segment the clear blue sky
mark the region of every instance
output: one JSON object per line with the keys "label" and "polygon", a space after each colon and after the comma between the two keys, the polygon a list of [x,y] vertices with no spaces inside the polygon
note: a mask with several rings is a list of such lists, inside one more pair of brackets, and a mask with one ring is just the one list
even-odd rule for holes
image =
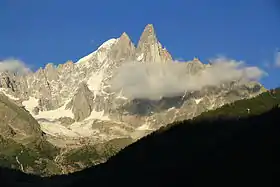
{"label": "clear blue sky", "polygon": [[154,24],[159,40],[171,53],[174,58],[189,60],[197,55],[202,61],[220,54],[238,60],[243,60],[250,65],[256,65],[268,72],[269,76],[262,80],[267,88],[280,86],[280,68],[264,67],[267,62],[273,64],[275,51],[280,47],[280,3],[275,0],[150,0],[100,0],[17,0],[0,0],[0,60],[10,57],[19,58],[35,69],[49,62],[57,64],[70,60],[74,61],[92,51],[99,45],[106,40],[113,37],[119,37],[125,30],[136,44],[145,25],[149,23]]}

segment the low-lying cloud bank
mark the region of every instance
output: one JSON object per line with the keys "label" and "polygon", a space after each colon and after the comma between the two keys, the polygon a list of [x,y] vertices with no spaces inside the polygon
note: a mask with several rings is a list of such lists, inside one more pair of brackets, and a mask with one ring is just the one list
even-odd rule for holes
{"label": "low-lying cloud bank", "polygon": [[[246,66],[244,62],[232,60],[225,58],[218,58],[211,61],[212,65],[206,67],[201,71],[193,75],[189,74],[188,67],[191,67],[184,63],[180,62],[168,63],[149,63],[129,62],[118,68],[116,73],[111,82],[111,89],[116,92],[121,91],[124,96],[131,99],[136,99],[134,98],[156,100],[165,97],[177,96],[187,91],[193,91],[200,90],[206,86],[217,86],[225,82],[236,80],[245,81],[257,81],[267,74],[256,66]],[[193,65],[201,66],[199,63]]]}
{"label": "low-lying cloud bank", "polygon": [[11,72],[16,73],[23,74],[27,73],[31,71],[24,62],[21,61],[16,59],[10,58],[11,59],[0,60],[0,72],[8,71]]}

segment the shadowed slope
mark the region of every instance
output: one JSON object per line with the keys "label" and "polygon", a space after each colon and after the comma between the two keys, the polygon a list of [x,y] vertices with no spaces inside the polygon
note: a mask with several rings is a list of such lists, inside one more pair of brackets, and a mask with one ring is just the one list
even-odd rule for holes
{"label": "shadowed slope", "polygon": [[[97,167],[82,171],[79,175],[84,176],[72,186],[78,185],[81,181],[97,185],[104,186],[118,185],[123,186],[175,186],[211,184],[222,184],[226,186],[233,184],[248,183],[249,185],[262,183],[268,185],[273,183],[272,179],[278,173],[279,163],[278,161],[280,149],[280,139],[279,135],[280,131],[280,108],[275,108],[268,112],[261,115],[242,119],[220,119],[200,121],[188,121],[180,123],[161,133],[155,133],[128,147],[111,159],[105,164]],[[93,172],[97,172],[98,178],[91,177]]]}
{"label": "shadowed slope", "polygon": [[[279,173],[280,143],[280,109],[272,106],[278,103],[278,91],[276,95],[272,95],[274,99],[270,100],[271,95],[262,95],[251,100],[246,100],[235,103],[233,106],[228,105],[219,109],[211,115],[206,113],[199,117],[193,120],[178,122],[151,134],[137,142],[124,149],[105,163],[73,174],[42,179],[38,177],[28,176],[19,172],[4,170],[1,171],[1,186],[5,186],[4,183],[17,184],[23,186],[23,183],[29,182],[27,186],[49,186],[53,187],[58,186],[159,186],[196,186],[216,184],[227,186],[264,184],[264,186],[270,186],[275,183]],[[237,111],[244,110],[248,107],[248,103],[252,102],[251,108],[254,113],[245,113],[233,115],[227,108],[231,108]],[[230,114],[231,118],[226,117],[222,111],[226,111]],[[265,107],[260,103],[267,103]],[[254,99],[261,102],[253,102]],[[241,108],[242,104],[246,108]],[[255,109],[259,106],[261,109]]]}

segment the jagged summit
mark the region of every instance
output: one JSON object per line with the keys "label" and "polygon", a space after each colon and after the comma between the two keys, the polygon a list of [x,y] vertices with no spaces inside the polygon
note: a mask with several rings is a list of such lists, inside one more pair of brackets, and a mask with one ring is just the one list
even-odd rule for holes
{"label": "jagged summit", "polygon": [[153,24],[147,24],[145,27],[143,32],[142,35],[145,34],[151,35],[155,36],[156,35],[155,30]]}
{"label": "jagged summit", "polygon": [[126,32],[124,32],[115,44],[110,50],[109,54],[108,52],[108,56],[110,59],[114,59],[115,63],[115,66],[119,66],[123,61],[131,61],[135,60],[135,47],[133,43],[130,38]]}
{"label": "jagged summit", "polygon": [[123,32],[119,38],[113,38],[108,40],[101,45],[97,50],[78,60],[75,64],[82,64],[89,61],[93,61],[90,59],[99,58],[99,61],[103,61],[105,57],[112,58],[118,61],[126,61],[128,60],[146,62],[163,62],[172,61],[172,56],[167,50],[167,49],[162,47],[161,43],[158,41],[154,27],[152,24],[148,24],[144,29],[137,44],[137,47],[134,45],[129,36],[126,32]]}
{"label": "jagged summit", "polygon": [[152,24],[148,24],[144,29],[140,37],[140,40],[138,41],[137,48],[142,48],[144,44],[148,42],[149,43],[157,43],[158,41],[157,39],[155,30],[153,25]]}
{"label": "jagged summit", "polygon": [[126,32],[123,32],[121,36],[119,37],[117,43],[116,41],[116,45],[120,44],[121,42],[121,45],[129,45],[127,46],[121,46],[124,47],[129,47],[134,49],[135,47],[132,41],[129,36]]}
{"label": "jagged summit", "polygon": [[193,61],[200,61],[198,57],[196,55],[193,59]]}
{"label": "jagged summit", "polygon": [[144,62],[153,62],[164,63],[168,61],[172,61],[172,58],[170,54],[166,49],[162,47],[161,43],[158,41],[154,27],[152,24],[148,24],[144,29],[144,30],[141,35],[140,40],[139,40],[137,45],[136,52],[137,60]]}
{"label": "jagged summit", "polygon": [[106,41],[101,45],[98,47],[98,50],[102,48],[109,49],[112,45],[116,43],[118,39],[114,38],[112,38]]}
{"label": "jagged summit", "polygon": [[[71,130],[62,131],[65,136],[76,134],[82,136],[90,132],[95,133],[94,137],[103,141],[118,137],[133,136],[129,133],[141,130],[141,136],[153,129],[176,120],[191,118],[206,110],[214,109],[226,103],[253,96],[259,93],[261,86],[258,84],[254,84],[255,87],[241,87],[237,84],[230,84],[226,87],[203,91],[192,92],[185,94],[188,96],[181,98],[181,96],[161,100],[156,102],[149,100],[149,98],[141,100],[125,98],[121,91],[111,89],[113,86],[111,80],[114,76],[115,70],[126,62],[143,63],[167,63],[172,62],[172,55],[161,44],[157,38],[153,24],[148,24],[144,29],[136,48],[126,32],[122,33],[120,37],[110,39],[105,42],[93,52],[74,63],[69,61],[61,65],[55,66],[48,64],[34,73],[31,73],[25,76],[17,76],[10,74],[0,75],[0,88],[6,95],[22,104],[31,114],[36,107],[36,119],[44,119],[54,122],[57,128],[50,129],[49,123],[40,120],[41,125],[45,127],[46,132],[60,133],[58,129],[64,129],[56,120],[67,116],[75,121]],[[196,57],[189,63],[185,63],[185,73],[194,74],[205,69],[205,64],[201,63]],[[97,132],[92,129],[92,125],[97,119],[110,121],[110,125],[102,130],[107,132]],[[79,127],[85,128],[81,132]],[[232,90],[239,90],[235,92]]]}
{"label": "jagged summit", "polygon": [[126,32],[123,32],[121,36],[120,35],[120,40],[130,40],[130,38]]}
{"label": "jagged summit", "polygon": [[102,55],[104,52],[107,53],[105,52],[111,49],[111,47],[120,39],[112,38],[110,39],[106,41],[102,44],[99,46],[97,50],[83,57],[76,62],[76,64],[84,64],[82,63],[87,62],[94,58],[99,58],[99,61],[104,61],[100,59],[104,59],[104,55]]}
{"label": "jagged summit", "polygon": [[[119,67],[126,63],[131,63],[143,65],[146,63],[162,64],[172,62],[172,58],[170,54],[161,44],[157,38],[153,24],[149,24],[145,27],[136,48],[125,31],[119,38],[109,39],[94,51],[76,62],[69,61],[63,64],[56,66],[49,64],[34,73],[30,73],[24,76],[16,75],[9,73],[0,73],[0,92],[2,92],[11,99],[23,106],[39,122],[42,129],[47,135],[51,142],[57,146],[62,147],[73,146],[78,138],[89,138],[91,142],[102,143],[115,139],[123,138],[136,139],[144,136],[148,133],[174,121],[189,119],[194,117],[207,110],[211,110],[239,99],[243,99],[252,97],[262,92],[262,86],[258,83],[248,85],[240,84],[233,82],[228,82],[221,86],[213,87],[195,91],[181,92],[176,96],[161,97],[161,99],[156,101],[147,96],[145,99],[140,95],[129,98],[125,94],[122,84],[120,90],[114,89],[116,82],[113,81]],[[190,63],[182,63],[182,67],[183,73],[190,74],[195,74],[203,71],[207,67],[197,59],[193,59]],[[142,92],[150,91],[136,87],[131,91]],[[124,76],[125,81],[135,78],[130,76]],[[136,76],[137,81],[132,83],[136,85],[138,80],[141,82],[141,76]],[[175,87],[168,88],[171,92],[176,87],[178,82],[175,82]],[[130,74],[134,74],[134,68]]]}
{"label": "jagged summit", "polygon": [[148,24],[146,25],[144,30],[148,30],[149,28],[150,32],[154,32],[154,28],[153,24]]}
{"label": "jagged summit", "polygon": [[195,63],[203,65],[203,64],[197,56],[195,56],[192,61]]}

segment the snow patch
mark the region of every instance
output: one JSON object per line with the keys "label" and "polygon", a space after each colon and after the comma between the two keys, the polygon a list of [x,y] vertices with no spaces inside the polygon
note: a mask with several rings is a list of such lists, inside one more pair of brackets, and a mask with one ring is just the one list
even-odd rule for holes
{"label": "snow patch", "polygon": [[12,95],[9,94],[5,92],[7,91],[3,88],[0,88],[0,92],[1,92],[9,98],[9,99],[14,100],[18,100],[21,98],[17,98]]}
{"label": "snow patch", "polygon": [[202,98],[198,99],[195,99],[195,103],[198,104],[201,102]]}
{"label": "snow patch", "polygon": [[88,79],[87,84],[89,89],[94,92],[95,95],[100,93],[101,89],[102,82],[103,78],[103,72],[98,72],[100,73],[92,73],[91,77]]}
{"label": "snow patch", "polygon": [[47,122],[42,122],[44,123],[40,123],[41,128],[43,132],[52,136],[58,137],[62,136],[71,137],[77,137],[78,135],[78,134],[64,126],[57,123]]}
{"label": "snow patch", "polygon": [[111,39],[110,39],[106,41],[100,46],[99,46],[97,50],[78,60],[75,64],[81,64],[81,63],[90,61],[91,58],[95,55],[97,55],[97,59],[101,62],[107,57],[107,54],[102,53],[98,53],[100,49],[107,49],[107,50],[111,48],[112,45],[116,43],[118,39],[113,38]]}
{"label": "snow patch", "polygon": [[144,53],[141,53],[137,58],[138,61],[141,61],[143,59],[144,55]]}
{"label": "snow patch", "polygon": [[[78,138],[79,137],[91,137],[100,133],[98,129],[93,129],[92,126],[92,122],[93,124],[95,119],[109,120],[108,116],[104,116],[104,111],[99,112],[93,111],[92,111],[91,115],[87,118],[81,122],[75,122],[70,125],[66,127],[60,124],[60,122],[56,121],[45,121],[39,122],[41,126],[41,129],[46,133],[52,136],[60,137],[61,136],[74,138],[74,137]],[[74,114],[69,110],[68,112],[71,112],[71,114],[67,113],[64,113],[60,110],[60,112],[59,109],[55,110],[42,112],[35,118],[42,118],[50,120],[54,120],[54,118],[64,117],[66,115],[70,116]]]}
{"label": "snow patch", "polygon": [[83,121],[85,121],[95,119],[106,120],[110,120],[109,117],[104,115],[104,110],[99,112],[92,110],[94,111],[92,111],[90,116]]}
{"label": "snow patch", "polygon": [[112,126],[110,129],[114,130],[124,135],[125,135],[129,136],[129,132],[122,128],[118,126]]}
{"label": "snow patch", "polygon": [[86,56],[83,57],[76,62],[76,64],[78,64],[84,62],[89,61],[92,57],[97,51],[95,51],[91,53]]}
{"label": "snow patch", "polygon": [[65,106],[64,104],[63,106],[59,108],[54,110],[44,111],[40,111],[38,115],[34,116],[35,119],[40,119],[44,118],[42,119],[53,120],[58,119],[62,117],[67,117],[74,118],[74,116],[71,110],[72,109],[65,109],[66,106],[68,102],[65,102]]}
{"label": "snow patch", "polygon": [[95,119],[106,120],[110,120],[109,117],[104,115],[104,110],[99,112],[97,112],[94,110],[93,110],[90,115],[90,116],[85,119],[85,121],[88,120]]}
{"label": "snow patch", "polygon": [[56,137],[66,137],[71,138],[92,137],[100,132],[96,129],[92,129],[92,121],[85,123],[80,122],[76,122],[67,127],[66,127],[62,125],[58,122],[50,122],[44,121],[46,122],[41,122],[40,124],[42,131],[49,135]]}
{"label": "snow patch", "polygon": [[139,127],[135,129],[138,130],[142,130],[140,131],[145,130],[151,130],[150,126],[148,124],[144,124]]}
{"label": "snow patch", "polygon": [[46,119],[50,121],[44,121],[40,120],[39,122],[42,130],[47,134],[57,137],[68,137],[72,138],[87,137],[91,137],[100,133],[98,129],[94,129],[92,128],[92,124],[96,119],[105,120],[109,120],[109,117],[104,115],[104,111],[99,112],[93,111],[92,111],[90,116],[81,122],[75,122],[67,127],[64,126],[60,124],[60,122],[54,120],[63,117],[69,117],[73,118],[73,114],[71,110],[65,110],[65,105],[60,108],[55,110],[47,111],[40,112],[36,117],[36,119]]}
{"label": "snow patch", "polygon": [[170,111],[175,109],[175,107],[172,107],[167,110],[168,111]]}
{"label": "snow patch", "polygon": [[116,99],[120,99],[127,100],[129,98],[124,97],[122,93],[124,91],[122,90],[121,90],[116,98]]}
{"label": "snow patch", "polygon": [[121,99],[126,100],[129,99],[123,96],[119,95],[115,98],[117,99]]}
{"label": "snow patch", "polygon": [[25,101],[22,102],[22,104],[26,109],[27,110],[32,114],[33,113],[32,111],[37,105],[38,107],[38,99],[34,97],[29,97],[29,99]]}
{"label": "snow patch", "polygon": [[98,62],[102,62],[106,59],[108,55],[107,56],[108,52],[106,51],[107,52],[100,51],[99,50],[96,54]]}
{"label": "snow patch", "polygon": [[206,108],[209,110],[210,110],[214,109],[215,105],[216,104],[212,104],[208,107]]}
{"label": "snow patch", "polygon": [[108,49],[119,40],[117,39],[114,38],[110,39],[106,41],[99,47],[98,48],[97,50],[100,50],[102,48]]}
{"label": "snow patch", "polygon": [[78,136],[85,137],[89,137],[99,133],[99,130],[97,129],[93,129],[92,126],[93,121],[89,121],[85,123],[76,122],[70,125],[69,128],[72,130],[70,131],[76,132],[74,133]]}

